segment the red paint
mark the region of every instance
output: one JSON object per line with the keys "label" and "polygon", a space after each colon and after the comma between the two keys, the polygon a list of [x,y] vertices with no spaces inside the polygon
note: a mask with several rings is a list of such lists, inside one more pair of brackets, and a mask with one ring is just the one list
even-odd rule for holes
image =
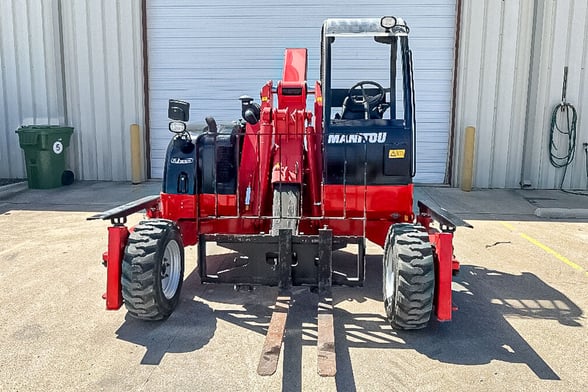
{"label": "red paint", "polygon": [[323,110],[321,86],[319,82],[315,82],[314,120],[314,127],[310,126],[307,127],[306,135],[307,153],[306,158],[308,163],[306,176],[307,180],[309,197],[307,201],[310,205],[311,216],[321,216],[321,182],[323,170],[322,139],[322,126]]}
{"label": "red paint", "polygon": [[[383,247],[388,229],[393,223],[414,221],[413,202],[413,185],[323,185],[323,149],[322,142],[323,100],[320,82],[315,82],[314,91],[309,92],[306,85],[307,63],[307,49],[286,49],[283,76],[274,92],[273,81],[268,81],[261,89],[260,121],[256,125],[247,124],[241,137],[242,151],[238,171],[238,189],[235,195],[217,195],[213,194],[189,195],[161,194],[158,206],[147,210],[147,217],[168,219],[178,223],[185,246],[197,244],[199,234],[253,234],[270,232],[271,222],[273,185],[279,183],[293,183],[301,186],[303,216],[298,229],[305,234],[317,234],[319,228],[326,226],[332,229],[334,235],[363,236]],[[451,320],[452,304],[452,272],[459,270],[459,262],[453,258],[452,233],[441,233],[431,227],[432,218],[420,213],[416,220],[426,228],[435,251],[436,286],[434,299],[437,318],[442,321]],[[107,256],[107,291],[105,296],[108,309],[118,309],[122,305],[121,282],[122,259],[129,232],[125,226],[116,225],[109,228],[109,240]],[[314,93],[314,114],[305,108],[308,93]]]}
{"label": "red paint", "polygon": [[281,110],[279,109],[274,111],[273,121],[274,131],[274,146],[272,158],[272,172],[271,183],[281,182],[286,183],[302,183],[302,173],[304,165],[303,156],[303,143],[306,120],[304,111],[296,110],[292,112],[288,109]]}
{"label": "red paint", "polygon": [[182,237],[182,241],[184,246],[190,246],[198,244],[198,235],[199,233],[197,225],[197,221],[192,219],[193,220],[180,219],[176,223],[180,229],[180,232]]}
{"label": "red paint", "polygon": [[413,204],[413,184],[406,185],[374,185],[370,186],[356,185],[323,185],[323,215],[329,217],[363,217],[365,212],[366,219],[385,219],[394,222],[403,222],[412,221],[414,217],[412,206]]}
{"label": "red paint", "polygon": [[[307,49],[300,48],[298,49],[286,49],[285,54],[282,79],[278,84],[277,90],[278,96],[278,109],[288,109],[291,111],[297,110],[306,111],[306,106],[307,88],[306,84],[307,62]],[[299,95],[292,93],[300,91]]]}
{"label": "red paint", "polygon": [[446,232],[435,232],[428,235],[436,253],[435,262],[435,293],[434,302],[436,315],[439,321],[450,321],[452,317],[452,291],[453,253],[452,238],[454,234]]}
{"label": "red paint", "polygon": [[197,212],[197,196],[193,195],[177,194],[171,194],[161,193],[160,197],[161,203],[161,212],[160,217],[166,219],[176,221],[180,219],[195,219]]}
{"label": "red paint", "polygon": [[435,267],[436,283],[434,298],[437,319],[441,321],[450,321],[452,317],[452,312],[458,309],[452,303],[452,280],[453,274],[458,272],[460,267],[459,262],[453,255],[453,232],[440,232],[435,228],[431,226],[433,219],[426,212],[421,212],[417,217],[417,222],[424,226],[427,230],[429,234],[429,238],[435,253]]}
{"label": "red paint", "polygon": [[[202,194],[198,195],[200,203],[199,218],[213,217],[225,217],[238,216],[236,195],[206,194]],[[195,219],[196,215],[195,214],[190,217]]]}
{"label": "red paint", "polygon": [[123,225],[116,225],[108,228],[108,251],[104,258],[107,264],[107,276],[106,293],[104,297],[106,300],[106,310],[118,310],[123,304],[121,279],[124,251],[129,234],[127,227]]}

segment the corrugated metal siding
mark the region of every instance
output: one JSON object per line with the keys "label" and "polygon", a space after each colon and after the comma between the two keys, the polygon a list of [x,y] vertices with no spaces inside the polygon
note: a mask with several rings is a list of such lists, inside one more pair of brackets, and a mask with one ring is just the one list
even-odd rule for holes
{"label": "corrugated metal siding", "polygon": [[549,161],[549,127],[553,108],[561,101],[564,65],[569,67],[567,86],[567,101],[578,109],[578,118],[576,158],[568,168],[563,188],[584,189],[588,188],[587,157],[583,149],[582,143],[588,142],[588,41],[588,3],[584,0],[551,0],[538,3],[534,55],[534,62],[531,79],[528,125],[529,136],[526,143],[524,175],[524,179],[530,182],[532,187],[547,189],[559,187],[564,170],[554,168]]}
{"label": "corrugated metal siding", "polygon": [[[149,61],[150,117],[153,177],[161,177],[163,170],[163,159],[170,135],[167,129],[167,101],[170,97],[191,101],[193,122],[203,122],[204,116],[213,115],[220,121],[230,121],[240,117],[240,104],[237,98],[244,93],[258,99],[260,87],[269,79],[280,80],[283,61],[283,50],[288,47],[305,47],[309,49],[308,80],[311,87],[319,77],[320,43],[320,30],[324,19],[331,17],[371,17],[392,14],[405,18],[411,27],[411,45],[414,53],[418,140],[417,176],[416,181],[434,183],[444,182],[448,147],[455,27],[456,0],[383,1],[379,0],[360,3],[347,0],[330,1],[302,0],[292,3],[280,1],[266,1],[258,6],[235,0],[213,3],[180,0],[173,2],[151,0],[147,2]],[[348,71],[350,81],[358,77]]]}
{"label": "corrugated metal siding", "polygon": [[130,180],[130,124],[137,123],[144,129],[143,66],[142,53],[141,0],[125,1],[110,0],[94,1],[62,0],[63,46],[68,122],[75,127],[71,156],[77,176],[87,180]]}
{"label": "corrugated metal siding", "polygon": [[14,130],[25,124],[48,124],[72,125],[75,129],[68,153],[68,165],[76,174],[76,178],[88,180],[130,180],[129,125],[135,123],[144,126],[143,74],[142,47],[141,0],[126,1],[32,0],[25,1],[1,0],[0,5],[0,66],[1,70],[0,87],[0,177],[25,177],[25,171],[22,153]]}
{"label": "corrugated metal siding", "polygon": [[558,187],[564,170],[552,167],[549,161],[549,130],[552,110],[561,100],[564,65],[569,66],[567,99],[577,107],[579,116],[576,153],[576,158],[568,170],[564,188],[587,188],[586,157],[582,147],[582,142],[588,142],[588,130],[584,119],[588,105],[588,40],[588,5],[585,0],[506,1],[498,0],[463,1],[461,24],[461,44],[459,54],[455,149],[453,171],[453,185],[460,185],[463,136],[465,127],[471,125],[477,128],[475,158],[474,186],[481,188],[518,188],[523,180],[535,188],[550,189]]}
{"label": "corrugated metal siding", "polygon": [[458,89],[455,130],[454,179],[453,184],[458,185],[461,179],[461,159],[463,152],[464,129],[468,126],[476,126],[476,140],[474,178],[474,186],[481,188],[495,187],[502,188],[518,187],[521,174],[527,103],[528,79],[531,55],[531,46],[533,11],[533,1],[516,1],[486,0],[484,1],[463,1],[458,73]]}
{"label": "corrugated metal siding", "polygon": [[22,125],[37,124],[51,124],[56,125],[64,123],[63,87],[61,78],[62,72],[60,57],[59,28],[55,2],[51,0],[31,0],[27,1],[4,0],[0,2],[0,178],[26,178],[23,154],[19,146],[18,137],[14,131]]}

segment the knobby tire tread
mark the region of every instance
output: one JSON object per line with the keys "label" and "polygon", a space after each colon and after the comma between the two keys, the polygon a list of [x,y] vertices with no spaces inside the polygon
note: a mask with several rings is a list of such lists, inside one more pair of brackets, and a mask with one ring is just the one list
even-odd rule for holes
{"label": "knobby tire tread", "polygon": [[[422,227],[410,224],[396,224],[391,227],[386,240],[384,256],[384,285],[386,285],[386,275],[392,267],[394,275],[394,287],[384,291],[384,302],[388,319],[393,327],[400,329],[420,329],[427,326],[432,313],[435,278],[433,252],[426,230]],[[386,292],[392,289],[392,293]]]}
{"label": "knobby tire tread", "polygon": [[130,234],[122,263],[122,292],[125,305],[129,314],[136,318],[144,320],[161,320],[169,317],[177,304],[183,276],[181,277],[175,297],[170,300],[162,300],[161,285],[156,283],[158,273],[156,269],[157,263],[160,263],[158,252],[164,250],[159,248],[165,245],[160,243],[170,231],[177,231],[178,229],[172,221],[160,219],[155,219],[140,222]]}

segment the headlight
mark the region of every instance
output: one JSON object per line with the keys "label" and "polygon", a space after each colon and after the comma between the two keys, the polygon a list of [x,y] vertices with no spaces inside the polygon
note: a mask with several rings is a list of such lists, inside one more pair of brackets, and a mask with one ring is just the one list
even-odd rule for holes
{"label": "headlight", "polygon": [[396,18],[392,16],[385,16],[383,17],[382,17],[380,22],[381,26],[385,29],[388,30],[395,26],[397,22]]}
{"label": "headlight", "polygon": [[181,133],[185,131],[186,129],[186,124],[183,122],[175,121],[173,121],[169,123],[169,130],[174,133]]}

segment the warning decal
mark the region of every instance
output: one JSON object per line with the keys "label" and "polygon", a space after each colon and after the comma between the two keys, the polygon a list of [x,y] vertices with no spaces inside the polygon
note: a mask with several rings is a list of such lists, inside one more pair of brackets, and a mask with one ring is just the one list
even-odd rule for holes
{"label": "warning decal", "polygon": [[400,159],[405,157],[405,149],[390,149],[388,152],[388,158],[391,159]]}

